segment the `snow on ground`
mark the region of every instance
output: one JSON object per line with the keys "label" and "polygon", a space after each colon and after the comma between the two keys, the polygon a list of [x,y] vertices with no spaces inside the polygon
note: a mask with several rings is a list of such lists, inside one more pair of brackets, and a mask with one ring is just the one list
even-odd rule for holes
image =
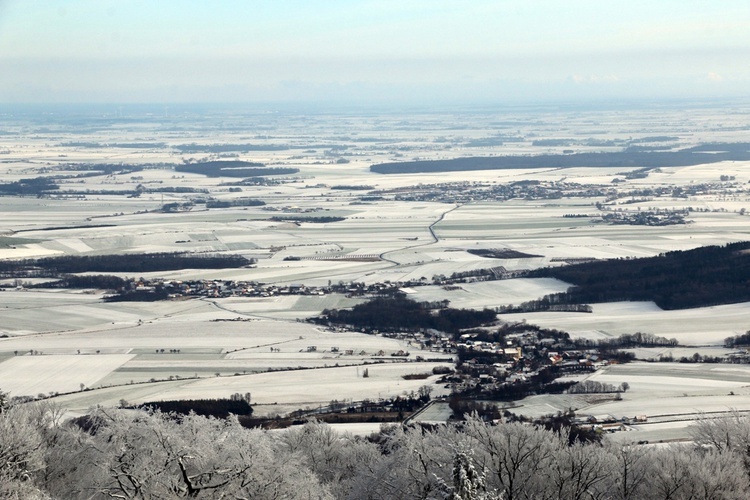
{"label": "snow on ground", "polygon": [[352,434],[350,435],[365,437],[375,433],[379,433],[382,427],[382,426],[395,425],[398,424],[385,424],[374,422],[367,422],[363,423],[339,423],[327,424],[334,430],[342,434]]}
{"label": "snow on ground", "polygon": [[[419,387],[433,383],[439,376],[431,376],[426,379],[404,380],[401,375],[428,373],[436,366],[448,366],[447,364],[425,363],[385,363],[354,367],[338,367],[313,370],[300,370],[265,373],[227,378],[218,377],[189,382],[185,385],[162,394],[161,399],[200,398],[227,397],[235,392],[251,392],[253,401],[260,404],[298,404],[302,406],[315,406],[328,403],[333,399],[343,400],[348,399],[359,400],[371,397],[390,397],[416,391]],[[368,377],[364,377],[364,369],[368,370]]]}
{"label": "snow on ground", "polygon": [[[250,392],[258,415],[281,413],[307,407],[313,408],[328,404],[332,399],[357,401],[368,398],[390,397],[417,391],[420,386],[433,384],[438,377],[433,375],[426,379],[404,380],[402,375],[428,373],[436,366],[448,366],[444,363],[400,363],[396,362],[355,367],[353,366],[273,372],[225,377],[213,377],[194,380],[178,380],[149,384],[136,384],[105,388],[60,396],[53,400],[69,411],[84,411],[93,404],[116,405],[122,399],[135,403],[157,400],[213,398],[226,398],[237,392],[242,393]],[[440,386],[434,386],[433,396],[440,394],[445,390]],[[364,369],[368,369],[368,377],[364,377]]]}
{"label": "snow on ground", "polygon": [[492,308],[510,304],[519,304],[523,302],[537,299],[547,294],[563,292],[567,290],[570,285],[559,280],[548,278],[537,278],[535,279],[519,279],[457,284],[458,289],[446,289],[440,286],[423,286],[410,289],[413,293],[409,293],[409,298],[419,301],[433,301],[450,300],[450,307],[459,308],[481,308],[488,307]]}
{"label": "snow on ground", "polygon": [[283,352],[299,353],[309,346],[317,346],[323,351],[337,345],[343,350],[348,348],[367,351],[370,356],[382,349],[388,354],[393,350],[404,349],[414,351],[405,344],[383,337],[352,332],[332,332],[311,324],[293,321],[262,320],[244,321],[197,321],[187,315],[106,329],[38,335],[0,339],[0,350],[7,352],[17,350],[26,351],[32,349],[58,353],[75,353],[78,349],[91,351],[97,349],[104,352],[140,349],[151,353],[156,349],[211,352],[224,353],[238,351],[235,355],[241,357],[241,350],[254,349],[270,352],[270,346],[277,347]]}
{"label": "snow on ground", "polygon": [[[41,289],[37,290],[7,291],[0,292],[0,310],[2,317],[0,332],[10,335],[26,335],[41,333],[89,329],[108,328],[113,325],[134,324],[140,320],[144,321],[162,317],[168,317],[186,313],[193,314],[214,309],[210,303],[198,301],[164,301],[156,303],[127,302],[104,303],[100,292],[84,292],[73,290],[58,290]],[[0,339],[0,351],[4,348]]]}
{"label": "snow on ground", "polygon": [[[139,183],[209,190],[218,200],[250,195],[266,201],[267,206],[204,210],[200,205],[185,213],[159,213],[162,204],[193,199],[196,193],[145,193],[136,198],[111,194],[92,194],[82,198],[0,197],[1,259],[65,254],[176,251],[235,252],[260,259],[256,268],[151,273],[147,277],[255,280],[266,283],[323,285],[330,281],[404,281],[498,266],[513,270],[555,264],[552,259],[637,257],[747,239],[750,217],[738,213],[750,205],[748,194],[701,194],[686,198],[658,198],[635,203],[622,199],[612,204],[615,209],[681,208],[690,206],[711,211],[690,213],[691,224],[664,227],[614,226],[594,223],[591,218],[565,218],[564,214],[598,214],[595,203],[604,197],[469,203],[403,202],[390,199],[359,205],[355,199],[366,192],[329,189],[336,184],[373,185],[377,190],[464,181],[500,183],[532,180],[574,182],[624,190],[717,182],[721,174],[735,175],[739,186],[750,181],[746,162],[666,168],[615,187],[611,180],[620,173],[606,168],[539,169],[392,175],[371,174],[368,165],[391,160],[401,144],[416,149],[403,155],[429,159],[498,153],[498,148],[462,148],[467,137],[482,138],[496,133],[495,117],[442,117],[433,123],[420,114],[402,123],[393,118],[349,117],[346,121],[273,118],[274,140],[320,144],[321,136],[340,145],[353,128],[360,127],[384,143],[348,143],[354,152],[348,164],[331,163],[322,147],[305,153],[282,151],[242,153],[241,159],[301,168],[294,183],[251,187],[236,195],[221,185],[226,179],[176,173],[168,167],[137,172],[83,178],[73,186],[63,184],[60,189],[135,190]],[[258,321],[259,317],[297,320],[325,308],[350,306],[356,301],[339,297],[288,297],[265,300],[196,300],[150,304],[103,304],[96,293],[0,292],[0,333],[11,336],[0,340],[0,367],[16,360],[12,351],[38,350],[54,355],[18,357],[53,362],[53,372],[60,360],[130,355],[129,361],[112,365],[95,384],[119,383],[155,377],[223,374],[289,365],[314,367],[363,361],[379,350],[414,349],[389,339],[328,332],[294,321]],[[725,337],[745,332],[750,322],[750,303],[682,311],[662,311],[650,303],[594,304],[594,313],[543,313],[502,316],[571,332],[574,336],[601,338],[639,331],[678,339],[681,343],[720,345]],[[616,383],[633,379],[621,402],[597,403],[616,412],[655,411],[699,405],[716,408],[745,401],[745,373],[707,371],[701,364],[662,372],[641,363],[634,372],[615,367],[595,376]],[[7,182],[54,172],[60,164],[116,162],[179,163],[182,159],[172,149],[112,151],[108,148],[80,148],[58,144],[62,128],[50,135],[32,128],[17,128],[18,133],[0,139],[10,153],[0,169],[0,181]],[[528,121],[523,113],[516,116],[519,137],[558,135],[560,118],[564,118],[573,137],[616,139],[663,133],[668,136],[683,116],[677,111],[668,125],[640,109],[615,116],[597,115],[594,121],[545,112]],[[489,307],[533,299],[567,288],[554,280],[511,280],[502,282],[467,284],[452,292],[435,287],[416,287],[417,300],[450,300],[453,307]],[[177,138],[147,123],[143,127],[98,129],[86,138],[103,144],[136,141],[146,133],[169,144],[246,142],[246,130],[188,129]],[[120,398],[142,401],[170,392],[189,394],[191,381],[177,380],[171,382],[126,385],[64,396],[81,408],[106,401],[115,405]],[[678,134],[680,148],[700,142],[743,140],[744,120],[732,117],[731,127],[717,128],[713,112],[690,110],[691,131]],[[262,405],[269,413],[285,405],[296,410],[301,386],[323,392],[310,378],[356,367],[267,374],[278,379],[278,405]],[[312,215],[343,215],[348,220],[326,224],[270,222],[273,215],[293,216],[306,210]],[[541,256],[521,259],[486,259],[466,253],[470,248],[507,248]],[[537,411],[596,405],[575,395],[538,400]],[[264,381],[260,374],[243,377],[212,377],[195,386],[201,391],[220,393],[225,380],[232,388],[243,380]],[[283,261],[288,255],[317,259],[327,254],[383,256],[384,260],[367,262],[309,260]],[[503,154],[533,154],[541,151],[528,140],[503,144]],[[364,356],[333,355],[333,347],[367,351]],[[328,380],[328,399],[346,391],[336,380]],[[103,352],[98,356],[61,356],[81,352]],[[354,380],[354,390],[375,381]],[[594,150],[590,146],[576,145],[576,152]],[[24,377],[33,380],[35,366]],[[217,322],[237,318],[254,321]],[[314,344],[320,351],[306,352]]]}
{"label": "snow on ground", "polygon": [[93,386],[109,373],[130,360],[134,356],[125,354],[95,355],[31,355],[27,353],[6,360],[0,363],[0,379],[3,391],[9,392],[11,396],[33,396],[55,392],[67,392],[79,390],[81,384],[87,387]]}
{"label": "snow on ground", "polygon": [[631,385],[627,395],[632,397],[645,396],[649,398],[667,396],[676,394],[691,393],[697,391],[718,390],[723,394],[733,389],[750,386],[750,366],[744,365],[729,366],[718,364],[686,363],[649,363],[635,362],[622,365],[610,365],[599,370],[586,379],[619,386],[623,381]]}
{"label": "snow on ground", "polygon": [[321,296],[295,295],[279,296],[260,298],[230,298],[218,300],[214,302],[221,310],[247,315],[278,318],[283,319],[305,319],[317,316],[325,309],[336,309],[349,308],[364,301],[364,299],[349,298],[341,294],[329,294]]}
{"label": "snow on ground", "polygon": [[606,438],[611,441],[622,444],[642,443],[647,442],[650,444],[661,442],[678,441],[685,441],[690,439],[690,426],[694,424],[694,420],[686,420],[661,423],[650,423],[634,425],[629,425],[626,431],[608,434]]}
{"label": "snow on ground", "polygon": [[169,353],[162,354],[140,355],[126,363],[99,381],[97,387],[181,378],[224,376],[257,373],[273,370],[279,370],[305,368],[323,368],[336,366],[359,365],[373,360],[369,357],[353,356],[337,358],[301,354],[275,357],[262,355],[237,359],[219,354],[201,354],[193,356],[182,354],[176,356]]}
{"label": "snow on ground", "polygon": [[738,392],[735,388],[734,395],[729,394],[729,389],[720,394],[710,394],[678,395],[656,399],[645,398],[631,399],[623,395],[623,401],[616,401],[590,406],[578,413],[592,414],[597,415],[608,414],[616,417],[644,415],[650,416],[657,415],[673,415],[677,418],[684,415],[692,415],[694,419],[699,417],[701,413],[726,412],[734,409],[745,411],[750,411],[750,395]]}
{"label": "snow on ground", "polygon": [[448,422],[453,415],[453,411],[447,401],[437,401],[433,400],[430,405],[421,409],[415,414],[410,417],[410,422],[428,424],[442,424]]}
{"label": "snow on ground", "polygon": [[676,338],[682,345],[722,345],[725,338],[745,333],[750,322],[750,303],[742,303],[691,309],[667,311],[661,309],[651,302],[617,302],[611,303],[592,304],[593,313],[569,313],[551,312],[510,314],[500,315],[500,319],[507,321],[526,321],[543,327],[560,329],[569,332],[572,336],[592,339],[612,337],[639,332],[647,333],[668,338]]}
{"label": "snow on ground", "polygon": [[652,360],[657,361],[661,358],[670,356],[676,361],[683,357],[688,358],[692,358],[697,352],[700,356],[723,357],[731,353],[737,353],[738,349],[730,349],[714,346],[707,347],[701,346],[699,347],[644,347],[628,349],[623,349],[624,351],[631,352],[640,360]]}
{"label": "snow on ground", "polygon": [[[702,416],[714,412],[727,412],[733,410],[750,411],[750,366],[742,365],[663,363],[635,362],[621,365],[610,365],[590,375],[588,379],[618,386],[625,381],[631,386],[617,401],[614,394],[569,394],[532,396],[516,402],[516,407],[509,409],[516,414],[536,417],[573,409],[577,415],[611,415],[617,418],[647,415],[649,424],[639,427],[650,432],[641,436],[634,433],[618,438],[630,441],[687,438],[687,424]],[[662,434],[659,427],[651,427],[654,423],[667,424],[679,421],[683,423],[672,425],[671,430]]]}
{"label": "snow on ground", "polygon": [[[183,302],[170,302],[162,317],[139,322],[108,324],[103,328],[11,337],[0,339],[0,354],[6,358],[14,356],[14,351],[25,353],[34,350],[57,355],[93,354],[99,351],[101,356],[113,354],[130,354],[129,359],[100,373],[95,381],[86,380],[86,385],[102,386],[197,376],[231,375],[292,368],[319,368],[360,364],[379,358],[390,360],[414,359],[418,355],[434,357],[404,342],[395,339],[349,331],[330,331],[308,323],[249,318],[234,311],[217,308],[212,302],[192,300]],[[35,394],[61,390],[47,379],[39,380]],[[45,356],[37,362],[54,365],[59,358],[66,361],[75,356]],[[411,352],[408,358],[390,356],[401,350]],[[151,314],[155,313],[160,303],[149,303]],[[149,312],[149,307],[143,306],[142,312]],[[8,389],[0,383],[3,390]]]}

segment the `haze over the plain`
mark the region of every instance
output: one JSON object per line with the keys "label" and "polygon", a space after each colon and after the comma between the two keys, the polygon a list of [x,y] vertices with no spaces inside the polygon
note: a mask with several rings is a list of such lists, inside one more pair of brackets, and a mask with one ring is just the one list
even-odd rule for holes
{"label": "haze over the plain", "polygon": [[261,2],[172,0],[153,2],[83,0],[0,1],[0,101],[10,103],[85,102],[315,102],[343,104],[379,104],[510,103],[526,101],[655,98],[720,98],[745,96],[750,76],[746,57],[750,50],[750,3],[739,0],[712,1],[578,0],[428,1],[358,0]]}

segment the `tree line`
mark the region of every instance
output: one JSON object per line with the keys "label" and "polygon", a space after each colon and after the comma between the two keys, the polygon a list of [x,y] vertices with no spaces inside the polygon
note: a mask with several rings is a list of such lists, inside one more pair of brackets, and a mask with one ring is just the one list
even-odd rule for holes
{"label": "tree line", "polygon": [[85,420],[63,421],[59,410],[47,404],[17,405],[0,413],[0,495],[4,498],[44,499],[49,498],[84,499],[123,498],[154,499],[174,498],[335,499],[541,499],[581,499],[621,500],[642,498],[671,500],[704,499],[744,499],[749,489],[750,427],[745,416],[701,420],[693,429],[694,442],[656,447],[624,446],[603,439],[601,443],[571,439],[569,429],[553,418],[546,427],[510,422],[494,426],[471,416],[462,422],[430,428],[387,426],[366,438],[340,434],[327,425],[312,421],[277,433],[241,427],[236,418],[216,419],[191,414],[178,419],[160,412],[95,408]]}
{"label": "tree line", "polygon": [[45,177],[37,177],[24,179],[8,183],[0,183],[0,195],[10,195],[14,196],[27,195],[40,195],[59,189],[59,185],[55,183],[53,179]]}
{"label": "tree line", "polygon": [[507,305],[496,308],[497,312],[501,314],[522,313],[548,311],[573,312],[589,313],[593,312],[593,308],[587,304],[568,303],[563,300],[563,294],[549,294],[539,299],[524,302],[518,305]]}
{"label": "tree line", "polygon": [[355,306],[351,309],[325,309],[320,317],[314,320],[319,323],[328,323],[354,326],[358,329],[392,331],[414,331],[424,329],[434,329],[448,333],[458,333],[461,329],[472,328],[494,322],[496,318],[496,313],[488,308],[480,311],[469,309],[460,309],[445,307],[433,312],[428,303],[421,303],[407,298],[401,294],[391,297],[377,297],[369,301]]}
{"label": "tree line", "polygon": [[575,285],[565,292],[548,297],[556,303],[578,304],[621,301],[653,301],[660,307],[667,310],[691,308],[750,301],[750,282],[746,278],[750,273],[750,242],[745,241],[721,246],[708,246],[686,251],[672,251],[648,258],[604,260],[558,267],[551,267],[530,271],[524,276],[531,277],[552,277]]}
{"label": "tree line", "polygon": [[584,380],[573,385],[568,389],[568,393],[573,394],[584,394],[607,393],[625,392],[629,387],[628,383],[624,383],[619,386],[613,384],[591,380]]}
{"label": "tree line", "polygon": [[728,348],[733,348],[739,346],[750,346],[750,331],[748,331],[743,334],[735,336],[726,337],[724,341],[724,346]]}
{"label": "tree line", "polygon": [[274,216],[268,219],[275,222],[314,223],[331,223],[338,222],[346,220],[346,217],[336,216],[293,216]]}
{"label": "tree line", "polygon": [[579,338],[575,340],[576,347],[589,348],[594,347],[611,349],[616,348],[653,347],[676,347],[679,343],[676,338],[668,338],[647,333],[637,332],[633,334],[622,334],[616,338],[596,339],[589,339]]}
{"label": "tree line", "polygon": [[92,289],[119,290],[125,287],[129,283],[125,279],[112,275],[66,275],[57,281],[32,284],[25,285],[26,288],[54,288],[77,289]]}
{"label": "tree line", "polygon": [[214,199],[206,200],[206,208],[222,208],[239,207],[260,206],[264,206],[265,202],[261,200],[249,198],[237,198],[239,199],[225,200],[218,200]]}
{"label": "tree line", "polygon": [[152,411],[157,410],[165,414],[172,414],[179,416],[194,414],[207,417],[227,418],[231,415],[251,416],[254,411],[247,400],[238,398],[232,399],[201,399],[152,401],[138,406],[138,408]]}
{"label": "tree line", "polygon": [[471,254],[487,258],[502,259],[515,259],[530,258],[543,257],[539,255],[530,254],[507,248],[502,248],[498,249],[467,249],[467,252]]}
{"label": "tree line", "polygon": [[[563,154],[550,154],[527,156],[518,156],[510,155],[487,157],[468,157],[444,160],[422,160],[377,164],[370,167],[371,172],[385,174],[435,172],[511,169],[542,168],[603,167],[617,168],[638,166],[645,168],[687,166],[725,161],[750,161],[750,151],[747,143],[736,144],[719,144],[707,145],[676,151],[649,151],[645,152],[633,151]],[[708,155],[704,152],[712,150],[713,154]]]}
{"label": "tree line", "polygon": [[174,252],[162,253],[103,255],[75,255],[16,260],[0,260],[0,276],[13,278],[30,277],[56,277],[67,274],[91,272],[131,272],[135,273],[164,271],[186,269],[212,269],[239,268],[253,264],[254,260],[235,254],[194,254]]}

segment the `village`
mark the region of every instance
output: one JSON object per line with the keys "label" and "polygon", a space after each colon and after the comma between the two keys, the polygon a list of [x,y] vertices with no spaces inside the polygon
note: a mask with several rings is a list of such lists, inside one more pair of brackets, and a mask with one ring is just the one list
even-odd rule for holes
{"label": "village", "polygon": [[[354,329],[362,333],[396,339],[405,345],[406,349],[389,352],[383,350],[367,352],[332,346],[308,345],[306,351],[310,353],[325,353],[336,359],[352,356],[367,356],[366,364],[394,362],[452,362],[456,367],[425,375],[442,375],[438,382],[449,395],[432,400],[424,394],[409,399],[444,407],[438,413],[443,421],[449,421],[451,414],[461,414],[469,406],[488,419],[512,418],[512,402],[534,394],[573,392],[592,392],[605,399],[618,399],[627,387],[604,384],[593,387],[577,383],[601,367],[633,360],[633,355],[614,349],[583,345],[571,340],[567,333],[523,323],[496,323],[464,331],[457,335],[430,329],[405,329],[388,331],[327,322],[320,318],[309,318],[331,332],[346,332]],[[461,282],[499,279],[503,271],[496,268],[468,276],[434,277],[430,280],[390,283],[339,283],[326,286],[285,285],[271,285],[254,282],[214,280],[132,280],[124,296],[166,293],[172,300],[183,300],[197,297],[215,299],[234,297],[261,298],[291,295],[315,295],[338,294],[363,298],[394,295],[404,288],[433,284],[448,286]],[[365,418],[374,421],[402,420],[406,414],[413,422],[436,423],[418,415],[422,406],[409,403],[409,413],[399,401],[383,398],[345,404],[334,403],[306,411],[301,410],[289,416],[293,420],[313,415],[317,418],[338,422]],[[576,417],[576,425],[605,431],[624,430],[633,416],[618,419],[587,415]],[[433,309],[448,308],[448,300],[428,305]],[[238,317],[222,321],[252,321],[248,318]],[[356,415],[341,416],[343,412]],[[281,425],[277,422],[267,425]]]}
{"label": "village", "polygon": [[[368,284],[360,282],[331,282],[326,286],[312,286],[301,284],[280,285],[259,283],[254,281],[214,280],[168,280],[160,278],[148,279],[130,279],[125,287],[116,294],[109,295],[107,300],[158,300],[166,298],[173,299],[188,297],[208,297],[212,298],[241,297],[268,297],[288,295],[324,295],[334,293],[344,294],[351,297],[362,297],[370,295],[383,295],[392,294],[403,288],[431,285],[449,286],[459,283],[505,279],[515,276],[519,273],[509,271],[500,265],[491,268],[455,273],[449,276],[437,275],[430,280],[426,278],[395,282],[386,281]],[[16,286],[23,286],[20,280]],[[149,299],[148,294],[152,294],[153,298]]]}
{"label": "village", "polygon": [[[425,184],[370,191],[360,197],[361,202],[376,201],[390,197],[398,201],[432,201],[460,204],[483,201],[507,201],[513,199],[538,200],[552,200],[564,198],[577,198],[588,199],[605,198],[605,203],[596,203],[597,210],[612,210],[615,205],[628,204],[635,202],[646,202],[661,198],[668,199],[674,198],[683,199],[708,195],[732,196],[748,192],[747,187],[730,176],[723,175],[715,182],[694,183],[687,186],[658,185],[654,186],[644,186],[627,183],[634,178],[625,174],[624,178],[616,178],[608,185],[583,184],[564,179],[556,180],[523,180],[504,184],[475,181],[469,181],[433,184]],[[651,169],[643,173],[645,178],[650,172],[661,173],[659,169]]]}

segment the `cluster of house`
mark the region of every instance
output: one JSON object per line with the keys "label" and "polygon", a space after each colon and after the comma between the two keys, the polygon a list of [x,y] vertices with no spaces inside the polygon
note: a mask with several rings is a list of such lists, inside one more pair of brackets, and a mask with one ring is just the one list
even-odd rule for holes
{"label": "cluster of house", "polygon": [[133,282],[131,286],[132,291],[146,292],[162,290],[167,291],[171,298],[197,296],[217,298],[242,296],[251,297],[265,297],[289,295],[324,295],[330,293],[342,293],[353,296],[377,293],[383,293],[392,288],[397,289],[396,285],[384,284],[365,285],[360,283],[341,284],[319,287],[300,284],[279,285],[269,284],[262,284],[250,281],[216,280],[166,280],[157,278],[152,280],[142,279]]}
{"label": "cluster of house", "polygon": [[291,284],[287,285],[265,284],[252,281],[212,280],[166,280],[161,278],[132,280],[127,291],[148,292],[166,291],[170,298],[197,296],[216,298],[241,296],[248,297],[265,297],[291,295],[323,295],[337,293],[353,297],[357,297],[394,294],[399,291],[413,287],[435,284],[440,284],[447,287],[458,282],[486,281],[506,278],[510,275],[501,266],[488,269],[477,270],[467,276],[435,276],[430,281],[426,278],[395,282],[390,281],[367,284],[360,282],[346,282],[330,283],[325,286],[310,286],[302,284]]}
{"label": "cluster of house", "polygon": [[433,201],[449,203],[467,203],[477,201],[500,201],[512,199],[533,199],[537,200],[567,198],[585,198],[604,197],[608,202],[640,196],[652,199],[661,197],[680,198],[710,194],[723,194],[745,192],[745,188],[737,183],[716,182],[695,184],[688,186],[661,186],[624,190],[616,186],[626,181],[622,179],[614,179],[614,185],[585,185],[573,182],[560,181],[523,181],[506,184],[499,184],[476,182],[462,182],[427,184],[419,184],[412,186],[383,190],[371,191],[366,195],[393,196],[396,201]]}
{"label": "cluster of house", "polygon": [[602,215],[601,220],[606,223],[615,224],[659,226],[686,224],[687,211],[662,211],[614,212],[607,213]]}
{"label": "cluster of house", "polygon": [[508,335],[503,342],[493,342],[472,340],[472,334],[463,335],[455,344],[455,349],[463,351],[463,372],[473,376],[465,377],[461,384],[469,386],[526,382],[547,367],[556,367],[558,372],[590,372],[608,364],[609,360],[603,359],[599,351],[595,349],[587,350],[564,349],[557,338],[539,338],[536,332],[530,331]]}
{"label": "cluster of house", "polygon": [[573,418],[572,423],[581,428],[595,430],[600,430],[604,432],[616,432],[628,430],[629,425],[646,423],[648,419],[646,415],[640,415],[632,417],[627,417],[617,418],[608,414],[602,414],[600,415],[580,415]]}
{"label": "cluster of house", "polygon": [[467,203],[477,201],[501,201],[511,199],[558,199],[564,197],[603,197],[616,195],[616,190],[607,186],[598,187],[594,186],[586,186],[576,183],[557,181],[524,181],[507,184],[496,184],[477,182],[464,182],[429,184],[424,184],[387,190],[373,191],[367,195],[392,195],[396,201],[435,201],[449,203]]}

